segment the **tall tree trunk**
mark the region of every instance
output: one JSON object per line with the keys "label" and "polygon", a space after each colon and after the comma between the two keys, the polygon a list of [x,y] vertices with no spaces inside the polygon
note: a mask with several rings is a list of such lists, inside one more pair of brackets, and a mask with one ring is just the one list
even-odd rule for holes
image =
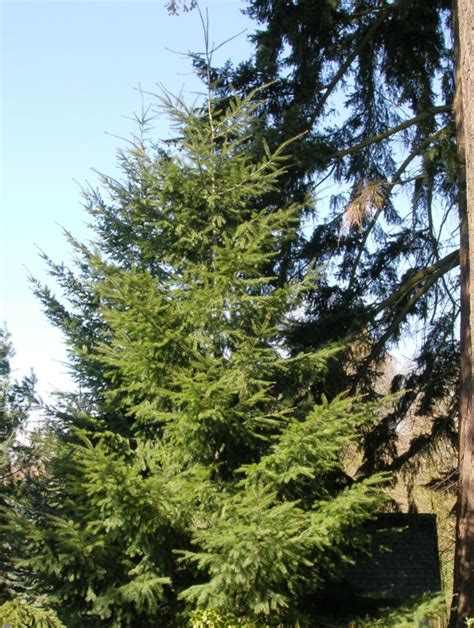
{"label": "tall tree trunk", "polygon": [[473,339],[471,332],[474,328],[474,123],[474,0],[455,0],[454,12],[456,41],[456,93],[455,106],[461,177],[461,239],[460,243],[461,279],[461,378],[459,432],[459,479],[453,597],[450,628],[465,626],[465,618],[474,616],[474,416],[472,399],[473,389],[473,375],[472,358],[474,354],[472,345]]}

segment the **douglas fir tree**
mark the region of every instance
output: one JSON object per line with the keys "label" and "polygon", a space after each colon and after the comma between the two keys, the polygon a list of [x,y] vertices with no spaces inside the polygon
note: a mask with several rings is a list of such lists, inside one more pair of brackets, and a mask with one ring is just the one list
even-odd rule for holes
{"label": "douglas fir tree", "polygon": [[63,303],[41,286],[36,287],[52,321],[64,331],[80,392],[56,412],[57,440],[34,500],[42,505],[33,519],[26,503],[14,523],[28,554],[22,564],[50,596],[66,625],[177,626],[196,609],[205,609],[266,625],[297,621],[311,625],[306,601],[338,573],[361,539],[361,526],[383,503],[379,477],[358,481],[345,474],[341,454],[377,410],[338,396],[333,402],[311,397],[312,384],[321,375],[334,349],[289,355],[285,332],[318,279],[313,268],[285,282],[278,281],[278,252],[297,235],[301,205],[260,205],[291,163],[285,155],[288,144],[255,160],[249,136],[259,106],[254,94],[220,108],[211,95],[201,108],[192,108],[166,95],[162,103],[176,125],[175,139],[157,147],[148,138],[147,119],[129,151],[120,154],[123,181],[102,177],[104,194],[90,190],[86,195],[97,238],[94,247],[74,243],[79,258],[75,272],[49,262],[67,298]]}

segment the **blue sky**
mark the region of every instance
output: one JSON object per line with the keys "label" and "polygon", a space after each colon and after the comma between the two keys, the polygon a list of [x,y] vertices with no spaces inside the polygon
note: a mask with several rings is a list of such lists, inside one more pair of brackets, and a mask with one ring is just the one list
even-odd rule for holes
{"label": "blue sky", "polygon": [[[0,322],[5,322],[12,335],[16,356],[13,362],[16,377],[34,369],[39,379],[39,392],[43,395],[70,387],[60,333],[48,324],[28,283],[29,273],[49,283],[39,253],[40,248],[56,261],[70,262],[70,253],[60,226],[65,227],[81,240],[88,240],[87,217],[81,206],[80,184],[97,181],[93,169],[114,175],[116,150],[125,143],[115,136],[127,138],[133,133],[132,114],[142,108],[138,85],[145,91],[156,92],[159,83],[176,94],[182,90],[192,102],[198,86],[187,57],[167,49],[183,53],[203,50],[203,33],[197,11],[177,16],[168,16],[162,0],[125,2],[118,0],[86,1],[42,1],[0,0],[1,36],[1,79]],[[246,37],[256,27],[240,11],[246,4],[239,0],[208,0],[200,6],[209,11],[211,41],[217,44],[247,29],[245,33],[224,46],[214,57],[218,64],[229,58],[237,61],[246,57],[250,50]],[[166,120],[158,120],[156,126],[156,137],[166,137]]]}

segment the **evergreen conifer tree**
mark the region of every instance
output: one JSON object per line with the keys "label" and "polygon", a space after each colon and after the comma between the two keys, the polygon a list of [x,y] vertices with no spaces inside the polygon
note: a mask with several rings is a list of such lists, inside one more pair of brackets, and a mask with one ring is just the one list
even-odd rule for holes
{"label": "evergreen conifer tree", "polygon": [[10,362],[14,353],[8,332],[4,329],[0,329],[0,529],[1,533],[0,538],[0,604],[25,590],[21,582],[21,575],[15,567],[12,558],[13,549],[15,542],[13,537],[6,533],[4,526],[7,522],[6,512],[9,508],[14,508],[30,469],[35,459],[36,451],[33,443],[27,443],[25,437],[21,440],[21,432],[25,428],[32,409],[37,403],[35,396],[35,375],[26,376],[20,381],[12,380]]}
{"label": "evergreen conifer tree", "polygon": [[314,268],[291,280],[277,281],[280,250],[297,237],[301,203],[260,205],[260,200],[278,188],[280,177],[292,166],[286,155],[288,143],[271,150],[264,143],[261,158],[250,150],[252,129],[260,106],[254,94],[219,105],[211,93],[202,107],[193,108],[165,94],[162,104],[175,125],[175,139],[157,146],[149,137],[148,119],[139,119],[140,133],[120,156],[123,180],[102,177],[103,190],[85,192],[97,239],[90,247],[74,241],[78,263],[75,271],[50,262],[51,271],[65,291],[64,302],[43,286],[35,286],[52,321],[64,331],[80,393],[67,397],[56,412],[56,443],[46,458],[41,481],[11,519],[11,527],[24,542],[24,555],[17,560],[52,598],[63,622],[118,626],[179,625],[194,608],[209,609],[268,625],[296,621],[312,625],[307,600],[339,573],[364,538],[362,525],[384,502],[380,476],[359,480],[347,476],[342,454],[377,413],[377,408],[340,396],[330,402],[312,395],[312,384],[321,376],[335,348],[289,354],[286,331],[318,279]]}

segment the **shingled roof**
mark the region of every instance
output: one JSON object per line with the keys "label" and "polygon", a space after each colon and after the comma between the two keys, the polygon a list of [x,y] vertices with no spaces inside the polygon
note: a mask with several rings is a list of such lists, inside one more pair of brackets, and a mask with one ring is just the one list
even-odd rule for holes
{"label": "shingled roof", "polygon": [[367,524],[370,532],[374,532],[373,541],[370,551],[370,557],[363,557],[344,574],[344,580],[359,596],[390,601],[400,601],[408,597],[429,592],[437,592],[441,590],[440,571],[437,539],[436,516],[431,514],[383,513]]}

